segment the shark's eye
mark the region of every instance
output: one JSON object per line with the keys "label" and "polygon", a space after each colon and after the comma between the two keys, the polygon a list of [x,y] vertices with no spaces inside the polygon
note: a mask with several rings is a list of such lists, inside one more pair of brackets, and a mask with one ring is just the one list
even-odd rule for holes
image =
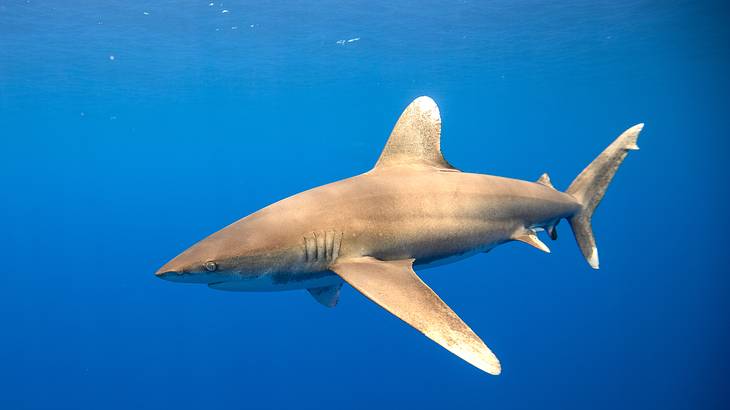
{"label": "shark's eye", "polygon": [[209,261],[205,263],[204,266],[207,271],[212,272],[216,270],[217,269],[217,265],[216,263],[212,261]]}

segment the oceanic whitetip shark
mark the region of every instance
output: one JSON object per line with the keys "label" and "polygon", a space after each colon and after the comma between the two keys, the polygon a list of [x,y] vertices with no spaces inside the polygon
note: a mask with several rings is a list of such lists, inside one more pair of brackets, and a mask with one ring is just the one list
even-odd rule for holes
{"label": "oceanic whitetip shark", "polygon": [[262,209],[205,238],[160,268],[155,275],[169,281],[205,284],[214,289],[234,291],[266,291],[307,289],[318,302],[331,308],[337,304],[342,284],[346,282],[368,298],[462,359],[488,373],[496,375],[501,372],[500,362],[484,343],[414,271],[414,267],[446,263],[491,249],[508,241],[521,241],[545,252],[551,252],[536,234],[543,229],[553,239],[557,238],[556,226],[563,218],[568,220],[583,255],[592,268],[598,269],[598,254],[591,226],[591,218],[615,173],[629,151],[638,149],[636,142],[643,123],[625,131],[579,174],[564,193],[553,187],[547,174],[532,182],[487,175],[461,172],[444,159],[440,147],[441,118],[437,105],[430,97],[419,97],[408,106],[398,120],[374,168],[363,174],[304,191]]}

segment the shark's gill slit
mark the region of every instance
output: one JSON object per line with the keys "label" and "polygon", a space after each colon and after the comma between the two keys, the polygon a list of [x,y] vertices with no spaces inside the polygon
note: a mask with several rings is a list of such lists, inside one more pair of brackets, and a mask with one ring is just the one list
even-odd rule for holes
{"label": "shark's gill slit", "polygon": [[332,262],[336,261],[339,255],[339,251],[341,246],[341,242],[343,237],[343,233],[335,230],[334,235],[332,247],[332,253],[331,262]]}
{"label": "shark's gill slit", "polygon": [[324,242],[323,250],[324,250],[323,256],[325,261],[328,260],[328,255],[330,254],[329,245],[331,239],[329,233],[329,231],[324,231],[323,234],[324,238],[323,242]]}
{"label": "shark's gill slit", "polygon": [[308,236],[305,238],[307,246],[306,252],[307,250],[307,256],[306,258],[308,262],[313,263],[311,262],[316,262],[316,241],[313,236]]}
{"label": "shark's gill slit", "polygon": [[302,238],[303,240],[303,244],[304,258],[305,262],[309,262],[309,253],[308,249],[307,240],[306,236]]}

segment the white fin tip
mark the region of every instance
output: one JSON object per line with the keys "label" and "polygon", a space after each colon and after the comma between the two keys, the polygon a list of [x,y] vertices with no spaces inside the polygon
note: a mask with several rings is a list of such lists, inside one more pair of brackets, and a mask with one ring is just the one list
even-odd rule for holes
{"label": "white fin tip", "polygon": [[643,123],[639,123],[629,128],[626,132],[629,132],[633,134],[637,134],[641,132],[643,129],[645,124]]}
{"label": "white fin tip", "polygon": [[427,96],[420,96],[414,100],[412,104],[414,104],[418,109],[420,111],[428,115],[433,119],[436,120],[440,119],[440,115],[439,110],[437,105],[433,99]]}
{"label": "white fin tip", "polygon": [[588,260],[588,262],[593,269],[599,269],[599,263],[598,252],[596,247],[592,247],[592,252],[590,257]]}

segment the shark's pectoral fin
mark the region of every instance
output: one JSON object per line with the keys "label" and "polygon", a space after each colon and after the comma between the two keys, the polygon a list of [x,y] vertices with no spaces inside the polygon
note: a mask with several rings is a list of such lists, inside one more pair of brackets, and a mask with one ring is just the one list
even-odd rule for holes
{"label": "shark's pectoral fin", "polygon": [[495,375],[500,374],[501,368],[498,359],[482,341],[414,272],[412,266],[413,260],[382,261],[371,257],[359,257],[339,261],[330,268],[347,282],[371,300],[413,327],[454,354],[483,371]]}
{"label": "shark's pectoral fin", "polygon": [[312,296],[321,304],[327,307],[335,307],[339,301],[340,293],[341,288],[343,283],[341,281],[339,284],[328,286],[307,289]]}
{"label": "shark's pectoral fin", "polygon": [[401,165],[418,165],[435,168],[441,170],[458,171],[444,159],[440,147],[441,120],[438,106],[430,97],[422,96],[414,100],[403,112],[397,122],[375,166],[374,170]]}

